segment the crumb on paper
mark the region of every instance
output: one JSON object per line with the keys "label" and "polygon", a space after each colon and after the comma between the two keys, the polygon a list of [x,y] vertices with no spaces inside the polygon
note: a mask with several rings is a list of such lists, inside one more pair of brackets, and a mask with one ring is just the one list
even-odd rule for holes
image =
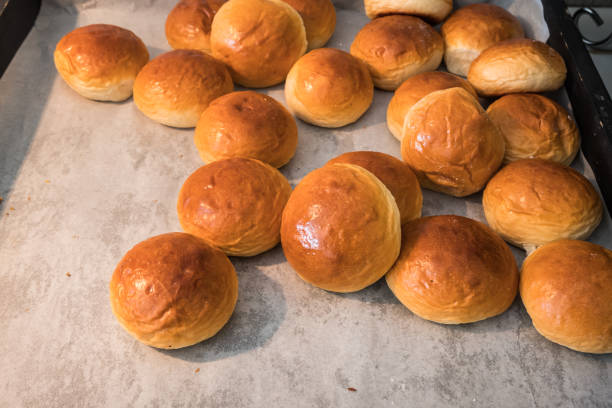
{"label": "crumb on paper", "polygon": [[66,276],[69,277],[73,276],[70,274],[72,273],[67,272],[66,271]]}
{"label": "crumb on paper", "polygon": [[0,196],[0,204],[3,200],[3,197]]}
{"label": "crumb on paper", "polygon": [[180,153],[179,158],[183,158],[183,154],[181,154]]}
{"label": "crumb on paper", "polygon": [[158,201],[157,199],[152,201],[155,203],[159,202]]}
{"label": "crumb on paper", "polygon": [[76,234],[71,237],[75,239],[79,238],[79,235],[76,235]]}
{"label": "crumb on paper", "polygon": [[196,368],[195,371],[195,373],[199,373],[200,372],[200,368]]}
{"label": "crumb on paper", "polygon": [[14,207],[10,207],[9,210],[11,211],[15,211],[15,208]]}
{"label": "crumb on paper", "polygon": [[30,195],[29,197],[28,195],[27,200],[30,201],[31,199]]}
{"label": "crumb on paper", "polygon": [[48,184],[50,183],[50,180],[48,179],[47,178],[44,182]]}
{"label": "crumb on paper", "polygon": [[351,392],[355,392],[358,390],[352,387],[348,387],[347,390]]}

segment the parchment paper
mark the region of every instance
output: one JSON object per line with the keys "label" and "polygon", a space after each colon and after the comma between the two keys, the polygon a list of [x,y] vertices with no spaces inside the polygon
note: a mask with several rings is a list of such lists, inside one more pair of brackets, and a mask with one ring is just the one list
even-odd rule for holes
{"label": "parchment paper", "polygon": [[[176,195],[187,176],[202,164],[192,141],[193,131],[167,128],[143,117],[130,100],[123,103],[99,103],[81,98],[58,77],[51,58],[56,42],[67,32],[80,25],[103,22],[123,26],[139,34],[154,56],[170,49],[164,38],[164,19],[174,4],[169,0],[95,1],[45,0],[36,24],[0,82],[0,194],[3,198],[0,225],[0,407],[133,406],[195,406],[334,407],[449,406],[504,407],[609,406],[612,402],[612,356],[583,355],[547,341],[536,332],[519,300],[503,315],[473,324],[447,327],[417,318],[394,298],[383,280],[358,293],[344,295],[325,292],[303,282],[288,265],[280,247],[251,259],[232,259],[239,276],[239,300],[232,319],[216,337],[187,349],[165,352],[142,345],[122,330],[110,311],[107,286],[117,261],[136,243],[156,234],[180,230],[175,210]],[[399,157],[399,144],[385,128],[385,111],[392,93],[376,91],[373,106],[359,122],[337,130],[322,129],[299,122],[299,143],[296,156],[282,171],[294,185],[309,172],[342,152],[364,149],[386,152]],[[424,190],[424,215],[458,213],[484,222],[480,193],[461,200]],[[367,22],[361,1],[339,0],[337,30],[328,46],[347,50],[355,34]],[[548,36],[540,4],[533,0],[498,1],[520,17],[529,35],[543,41]],[[607,214],[591,240],[612,248],[611,220]],[[284,102],[282,85],[262,91]],[[593,180],[590,170],[581,156],[573,165]],[[524,253],[513,249],[520,263]]]}

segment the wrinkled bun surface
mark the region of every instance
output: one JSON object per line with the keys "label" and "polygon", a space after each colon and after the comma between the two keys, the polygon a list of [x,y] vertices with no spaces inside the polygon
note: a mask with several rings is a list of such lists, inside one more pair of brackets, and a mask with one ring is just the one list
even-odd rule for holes
{"label": "wrinkled bun surface", "polygon": [[165,30],[166,37],[168,42],[173,49],[194,49],[207,53],[211,53],[210,44],[210,34],[212,21],[217,11],[226,0],[180,0],[171,11],[166,19]]}
{"label": "wrinkled bun surface", "polygon": [[438,23],[444,20],[448,14],[452,11],[453,5],[453,0],[364,0],[365,10],[367,16],[372,19],[382,15],[393,14],[405,14],[417,16],[425,19],[434,23]]}
{"label": "wrinkled bun surface", "polygon": [[301,15],[306,31],[308,45],[308,49],[313,49],[322,47],[326,44],[333,34],[335,30],[336,20],[336,14],[334,6],[331,0],[283,0],[294,8]]}

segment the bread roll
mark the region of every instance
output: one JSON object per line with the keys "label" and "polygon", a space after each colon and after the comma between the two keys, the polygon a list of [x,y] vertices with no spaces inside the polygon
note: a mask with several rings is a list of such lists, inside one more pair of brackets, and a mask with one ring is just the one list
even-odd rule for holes
{"label": "bread roll", "polygon": [[150,61],[139,73],[134,84],[134,102],[141,112],[153,120],[165,125],[182,128],[194,127],[202,113],[208,106],[212,100],[233,90],[233,84],[230,76],[225,66],[214,58],[195,50],[175,50],[161,55]]}
{"label": "bread roll", "polygon": [[308,174],[294,190],[283,213],[281,232],[282,247],[288,261],[302,279],[322,289],[337,292],[352,292],[360,290],[379,280],[390,268],[398,255],[400,244],[400,216],[395,200],[389,191],[376,176],[361,167],[347,164],[327,165]]}
{"label": "bread roll", "polygon": [[520,292],[525,307],[537,331],[549,340],[577,351],[589,353],[612,353],[612,251],[598,245],[583,241],[561,240],[543,246],[537,250],[524,261],[521,273]]}
{"label": "bread roll", "polygon": [[443,215],[417,219],[405,225],[402,230],[402,245],[400,255],[392,269],[386,275],[387,284],[396,297],[409,309],[419,317],[439,323],[448,324],[457,324],[475,322],[503,313],[513,302],[516,297],[519,277],[516,262],[508,246],[496,234],[483,224],[467,218],[453,215]]}
{"label": "bread roll", "polygon": [[377,18],[364,26],[357,34],[350,48],[350,53],[367,64],[375,86],[384,90],[395,90],[410,76],[423,72],[438,69],[444,53],[444,44],[440,35],[429,25],[418,18],[404,15],[391,15]]}
{"label": "bread roll", "polygon": [[180,190],[177,206],[178,218],[184,231],[200,237],[211,245],[220,249],[229,255],[240,256],[253,256],[266,251],[277,245],[280,240],[280,232],[281,214],[291,192],[291,188],[287,180],[278,170],[258,160],[245,158],[232,158],[213,162],[201,167],[188,177]]}
{"label": "bread roll", "polygon": [[220,251],[191,235],[182,233],[166,233],[148,239],[138,244],[125,254],[115,269],[110,284],[110,300],[113,313],[123,328],[138,340],[150,346],[165,349],[175,349],[189,346],[214,336],[226,323],[232,315],[238,296],[238,283],[235,270],[228,258]]}
{"label": "bread roll", "polygon": [[389,103],[387,111],[387,125],[390,131],[398,140],[402,140],[401,134],[406,114],[415,103],[425,96],[435,91],[456,87],[460,87],[466,90],[476,98],[476,93],[472,86],[465,80],[455,75],[439,71],[434,71],[430,72],[426,72],[412,76],[404,81],[401,85],[395,92]]}
{"label": "bread roll", "polygon": [[210,34],[212,21],[217,11],[226,0],[180,0],[168,15],[165,26],[165,32],[168,43],[174,49],[194,49],[210,54],[211,50],[210,45]]}
{"label": "bread roll", "polygon": [[483,195],[483,207],[488,224],[507,241],[530,252],[536,247],[553,241],[566,238],[575,239],[586,239],[601,221],[603,208],[601,199],[589,181],[575,170],[554,162],[538,159],[523,159],[509,164],[493,177],[488,184]]}
{"label": "bread roll", "polygon": [[59,74],[74,91],[87,98],[102,101],[122,101],[132,96],[132,88],[137,74],[149,59],[149,54],[145,45],[133,32],[113,25],[101,24],[95,24],[77,28],[64,36],[57,44],[54,54],[54,62]]}
{"label": "bread roll", "polygon": [[354,122],[366,112],[373,100],[373,84],[367,67],[364,63],[343,51],[330,48],[321,48],[310,52],[298,60],[288,74],[285,85],[285,98],[290,110],[299,118],[309,123],[319,126],[333,128],[340,127]]}
{"label": "bread roll", "polygon": [[412,107],[406,115],[401,146],[402,157],[414,171],[423,187],[459,197],[467,196],[481,190],[500,165],[504,155],[504,140],[497,128],[493,125],[476,99],[468,92],[462,88],[451,88],[431,93],[423,98]]}
{"label": "bread roll", "polygon": [[301,17],[295,9],[281,0],[230,0],[219,9],[212,23],[211,36],[212,55],[227,64],[234,81],[242,86],[254,88],[268,87],[283,82],[290,68],[307,49],[307,40],[305,28]]}
{"label": "bread roll", "polygon": [[303,20],[306,31],[308,45],[308,49],[313,49],[322,47],[326,44],[333,34],[335,30],[336,20],[336,15],[334,6],[331,0],[283,0],[297,10]]}
{"label": "bread roll", "polygon": [[467,6],[456,10],[444,23],[441,28],[441,32],[444,39],[445,50],[444,59],[448,71],[466,77],[472,61],[484,50],[501,41],[524,37],[524,32],[519,20],[503,8],[490,4],[479,3]]}
{"label": "bread roll", "polygon": [[468,79],[480,95],[487,96],[497,96],[512,93],[535,92],[543,92],[556,90],[563,86],[566,76],[566,67],[562,57],[553,49],[544,43],[528,39],[505,40],[492,46],[484,51],[474,60],[469,69]]}
{"label": "bread roll", "polygon": [[420,186],[416,177],[408,165],[394,157],[383,153],[370,151],[356,151],[343,154],[327,162],[327,164],[344,163],[357,165],[362,167],[373,174],[384,184],[394,197],[399,210],[401,224],[405,223],[421,216],[423,198]]}
{"label": "bread roll", "polygon": [[406,14],[418,16],[434,23],[439,23],[445,19],[448,14],[452,11],[453,5],[453,0],[364,0],[365,10],[367,16],[372,19],[382,15],[391,14]]}
{"label": "bread roll", "polygon": [[194,138],[196,146],[202,159],[207,162],[233,157],[244,157],[257,159],[269,164],[274,167],[280,167],[287,163],[293,156],[297,147],[298,137],[297,125],[294,118],[279,102],[268,96],[251,91],[244,91],[231,93],[215,99],[204,112],[197,124]]}
{"label": "bread roll", "polygon": [[550,160],[566,165],[570,164],[577,153],[580,146],[580,136],[575,122],[565,109],[557,103],[543,96],[535,94],[510,94],[499,99],[489,106],[487,113],[492,122],[496,125],[504,137],[506,144],[504,162],[510,162],[525,158],[538,158]]}

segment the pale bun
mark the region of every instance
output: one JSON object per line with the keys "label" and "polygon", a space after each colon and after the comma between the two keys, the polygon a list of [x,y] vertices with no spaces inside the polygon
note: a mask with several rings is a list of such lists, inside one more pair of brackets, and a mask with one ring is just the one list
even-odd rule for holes
{"label": "pale bun", "polygon": [[207,53],[211,53],[210,42],[210,34],[212,21],[217,11],[226,0],[180,0],[171,11],[166,19],[165,28],[165,32],[168,43],[174,49],[195,49]]}
{"label": "pale bun", "polygon": [[452,11],[453,5],[453,0],[364,0],[365,11],[367,16],[372,19],[382,15],[393,14],[405,14],[417,16],[425,19],[434,23],[438,23],[444,20],[448,14]]}
{"label": "pale bun", "polygon": [[331,0],[283,0],[297,10],[303,20],[306,31],[308,45],[308,49],[313,49],[323,47],[329,40],[335,31],[336,19],[336,14],[334,6]]}

